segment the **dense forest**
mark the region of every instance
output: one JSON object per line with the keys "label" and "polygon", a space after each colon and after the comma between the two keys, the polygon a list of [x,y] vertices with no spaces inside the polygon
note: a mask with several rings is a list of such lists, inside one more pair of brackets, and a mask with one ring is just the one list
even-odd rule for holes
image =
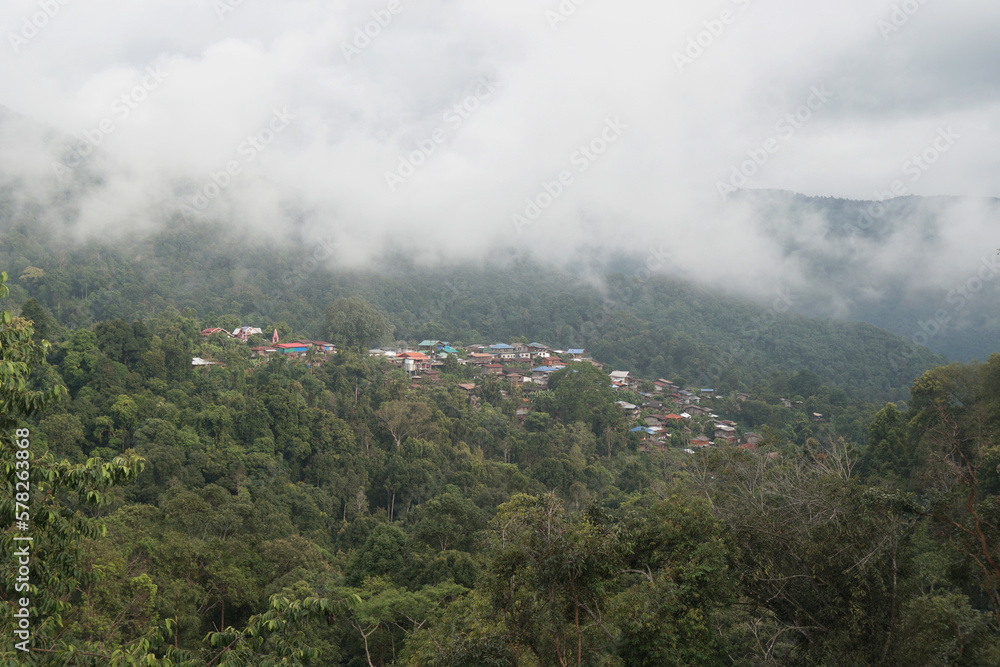
{"label": "dense forest", "polygon": [[[615,308],[568,275],[527,265],[436,274],[406,266],[405,276],[330,274],[316,267],[287,284],[282,277],[309,253],[278,253],[207,250],[206,230],[187,230],[146,240],[141,250],[105,247],[53,250],[11,231],[3,251],[15,270],[0,335],[0,424],[7,481],[3,498],[5,554],[18,549],[17,502],[30,498],[30,653],[15,648],[20,596],[18,563],[5,559],[4,656],[27,664],[272,665],[977,665],[1000,664],[1000,483],[995,429],[1000,419],[1000,355],[982,364],[929,367],[933,355],[909,355],[910,391],[886,354],[906,346],[874,328],[775,314],[676,282],[614,275],[606,283],[627,307]],[[642,401],[638,392],[611,389],[606,370],[572,361],[529,397],[508,380],[478,375],[450,355],[437,381],[415,381],[396,365],[367,352],[377,342],[426,336],[466,342],[543,338],[552,345],[586,344],[594,358],[648,380],[663,376],[691,389],[713,379],[711,410],[762,437],[755,448],[716,446],[689,453],[686,443],[712,424],[704,418],[673,430],[669,446],[645,448],[620,400]],[[331,357],[260,358],[241,339],[201,335],[206,326],[272,325],[286,339],[307,334],[337,342],[341,350]],[[216,360],[220,365],[192,368],[192,357]]]}
{"label": "dense forest", "polygon": [[[742,190],[733,203],[747,207],[749,223],[782,248],[785,256],[803,271],[797,283],[800,297],[793,312],[811,315],[831,315],[872,324],[928,346],[932,350],[961,361],[984,360],[994,351],[1000,328],[992,315],[1000,305],[995,283],[1000,264],[993,239],[1000,212],[1000,198],[896,196],[877,192],[873,201],[809,196],[787,191],[765,190]],[[958,237],[967,243],[959,254],[946,251]]]}
{"label": "dense forest", "polygon": [[867,401],[905,400],[912,377],[947,360],[874,326],[790,314],[800,296],[780,291],[765,305],[734,299],[685,281],[652,273],[642,264],[627,273],[600,274],[542,265],[516,253],[499,253],[491,262],[426,268],[402,254],[387,255],[371,270],[337,270],[338,248],[324,243],[302,244],[237,235],[216,227],[189,225],[183,221],[159,233],[111,242],[74,243],[72,230],[43,226],[44,234],[21,213],[0,225],[0,264],[10,275],[11,302],[15,308],[33,298],[61,325],[74,330],[120,319],[130,322],[146,320],[171,308],[211,326],[276,326],[284,333],[313,338],[325,335],[325,309],[339,297],[360,296],[387,313],[393,325],[388,340],[442,339],[462,343],[489,342],[523,336],[555,346],[586,348],[605,363],[645,376],[670,378],[723,390],[763,389],[804,368],[818,375],[823,382]]}

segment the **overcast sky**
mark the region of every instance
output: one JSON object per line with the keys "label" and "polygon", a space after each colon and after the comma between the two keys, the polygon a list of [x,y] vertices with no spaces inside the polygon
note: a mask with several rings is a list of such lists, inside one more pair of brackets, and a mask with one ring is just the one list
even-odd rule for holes
{"label": "overcast sky", "polygon": [[752,270],[759,277],[778,281],[777,252],[738,215],[720,212],[724,192],[737,185],[861,199],[898,194],[1000,196],[1000,4],[993,0],[841,0],[835,3],[782,0],[730,0],[689,2],[582,0],[364,0],[4,0],[0,5],[0,105],[74,139],[73,152],[48,153],[20,125],[2,139],[0,169],[25,176],[40,196],[67,174],[53,176],[53,163],[99,171],[105,184],[89,193],[79,221],[85,230],[146,225],[164,204],[260,228],[283,229],[290,217],[352,249],[342,260],[360,260],[389,239],[429,255],[480,252],[501,238],[530,246],[541,238],[645,248],[664,244],[711,265],[720,249],[776,258]]}

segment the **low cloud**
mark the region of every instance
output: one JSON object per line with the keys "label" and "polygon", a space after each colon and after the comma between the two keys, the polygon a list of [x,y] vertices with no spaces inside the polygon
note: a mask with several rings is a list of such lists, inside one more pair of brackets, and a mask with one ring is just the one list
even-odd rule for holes
{"label": "low cloud", "polygon": [[[371,0],[367,2],[155,0],[138,4],[115,0],[9,0],[0,9],[2,104],[9,109],[0,125],[0,172],[26,204],[58,201],[73,192],[73,204],[49,212],[82,238],[155,229],[184,213],[272,238],[335,239],[338,265],[364,265],[390,245],[427,262],[480,258],[507,244],[550,260],[572,262],[594,247],[643,256],[648,247],[668,247],[672,259],[662,270],[763,299],[779,285],[798,285],[820,294],[822,267],[831,262],[863,270],[856,289],[836,291],[822,307],[841,316],[902,280],[911,290],[950,285],[994,230],[995,211],[980,200],[931,206],[932,223],[916,213],[876,238],[862,235],[850,242],[830,234],[831,212],[784,203],[781,210],[757,198],[720,198],[720,182],[753,190],[778,189],[817,195],[876,200],[902,180],[906,195],[996,195],[1000,85],[995,75],[1000,55],[989,27],[1000,19],[1000,7],[984,0],[925,3],[892,24],[896,3],[851,1],[811,7],[790,1],[726,0],[707,4],[611,3],[606,0],[482,3],[465,0]],[[600,136],[610,117],[628,126],[582,171],[572,157]],[[961,136],[913,179],[906,163],[933,145],[943,127]],[[573,176],[520,234],[515,222],[564,172]],[[290,118],[280,131],[269,128],[277,109]]]}

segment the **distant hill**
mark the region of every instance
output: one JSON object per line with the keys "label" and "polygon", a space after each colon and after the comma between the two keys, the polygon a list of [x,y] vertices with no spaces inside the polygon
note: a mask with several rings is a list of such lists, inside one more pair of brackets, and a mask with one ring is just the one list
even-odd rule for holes
{"label": "distant hill", "polygon": [[148,317],[166,308],[193,309],[205,322],[230,313],[246,324],[266,326],[285,321],[303,335],[324,336],[324,309],[339,296],[360,295],[390,314],[397,339],[435,338],[466,343],[504,341],[520,336],[562,347],[583,347],[608,364],[647,377],[665,377],[730,390],[756,385],[782,386],[782,379],[804,369],[860,399],[879,401],[904,398],[915,375],[946,360],[874,326],[786,313],[787,304],[760,305],[659,275],[645,280],[615,274],[583,280],[577,275],[509,254],[488,265],[479,263],[430,269],[417,267],[400,255],[388,255],[372,270],[347,272],[328,266],[322,248],[269,245],[232,237],[212,227],[174,227],[161,233],[112,244],[93,242],[77,245],[7,219],[0,228],[0,266],[11,274],[11,296],[16,304],[34,296],[66,326],[77,327],[118,318],[129,320]]}
{"label": "distant hill", "polygon": [[[317,269],[332,255],[304,242],[302,215],[290,194],[285,217],[272,223],[229,220],[225,225],[238,240],[207,227],[191,227],[165,204],[152,203],[141,213],[121,222],[111,214],[114,202],[130,192],[119,166],[98,148],[74,169],[65,168],[65,156],[80,141],[0,107],[0,153],[11,156],[0,161],[0,255],[17,279],[24,265],[44,265],[48,277],[31,285],[67,321],[89,322],[112,313],[131,316],[182,302],[205,312],[281,317],[311,330],[320,326],[320,305],[330,294],[362,290],[396,318],[401,336],[422,330],[500,336],[532,330],[556,339],[602,315],[610,298],[616,326],[655,325],[657,345],[682,333],[720,350],[760,313],[743,310],[744,301],[719,301],[722,291],[744,299],[765,296],[763,314],[776,296],[774,281],[793,291],[790,313],[872,324],[955,360],[985,359],[1000,346],[1000,256],[1000,199],[901,196],[883,202],[857,201],[768,190],[740,191],[721,212],[691,213],[643,236],[639,229],[610,244],[584,234],[550,239],[560,245],[557,253],[540,252],[545,269],[527,259],[525,250],[510,249],[520,240],[499,239],[491,252],[492,267],[478,267],[478,260],[437,273],[421,271],[405,260],[408,252],[388,253],[363,280],[346,274],[331,276]],[[606,277],[620,271],[629,276],[651,259],[634,251],[635,241],[651,236],[668,251],[683,254],[686,261],[665,262],[660,270],[680,280],[657,278],[643,286],[630,286]],[[681,352],[647,349],[630,363],[702,373],[686,345]],[[427,234],[420,252],[454,257],[459,251]],[[781,339],[781,350],[766,362],[783,362],[803,337]],[[703,229],[698,215],[731,217],[727,225]],[[111,237],[120,245],[74,244],[69,239]],[[907,372],[931,362],[929,357],[911,367],[878,349]],[[720,292],[699,291],[687,281],[716,286]],[[911,376],[887,381],[893,389],[907,386]],[[525,318],[521,313],[537,306],[541,320]],[[440,316],[426,318],[437,303],[445,303]],[[768,269],[749,278],[745,267]],[[825,322],[820,327],[860,333]],[[372,237],[375,248],[388,241]],[[809,355],[795,354],[796,365]],[[547,258],[566,267],[560,272]],[[163,184],[164,191],[183,186]],[[662,320],[663,312],[679,318]]]}
{"label": "distant hill", "polygon": [[760,232],[782,248],[788,264],[802,274],[795,287],[802,297],[796,300],[795,311],[806,314],[831,316],[874,324],[957,360],[983,359],[1000,350],[1000,256],[1000,200],[987,198],[902,196],[881,202],[804,196],[787,191],[743,191],[734,200],[736,205],[748,204]]}

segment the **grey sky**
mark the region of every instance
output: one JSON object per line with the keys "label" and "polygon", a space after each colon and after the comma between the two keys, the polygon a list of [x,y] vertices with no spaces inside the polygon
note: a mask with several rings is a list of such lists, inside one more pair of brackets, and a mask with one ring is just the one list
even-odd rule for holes
{"label": "grey sky", "polygon": [[[1000,149],[1000,5],[993,0],[842,0],[836,3],[753,0],[678,3],[595,0],[382,0],[355,2],[319,0],[5,0],[0,6],[0,103],[36,124],[73,137],[80,152],[99,140],[99,149],[71,167],[101,173],[103,184],[86,190],[78,225],[88,231],[157,224],[164,208],[181,206],[257,229],[282,230],[291,218],[351,249],[340,261],[362,261],[389,239],[431,258],[481,252],[500,239],[530,245],[539,238],[579,240],[638,248],[671,246],[678,271],[690,272],[728,253],[756,258],[755,266],[738,268],[749,285],[795,281],[796,265],[742,213],[723,206],[719,183],[757,188],[778,188],[813,194],[871,200],[900,180],[907,194],[999,195]],[[66,171],[55,174],[51,164],[67,157],[22,124],[7,127],[0,145],[0,168],[7,177],[21,176],[34,197],[65,187]],[[959,259],[991,240],[960,237],[948,247]],[[890,248],[872,260],[902,262]],[[911,162],[928,150],[933,164]],[[977,219],[967,223],[972,234],[985,226]]]}

